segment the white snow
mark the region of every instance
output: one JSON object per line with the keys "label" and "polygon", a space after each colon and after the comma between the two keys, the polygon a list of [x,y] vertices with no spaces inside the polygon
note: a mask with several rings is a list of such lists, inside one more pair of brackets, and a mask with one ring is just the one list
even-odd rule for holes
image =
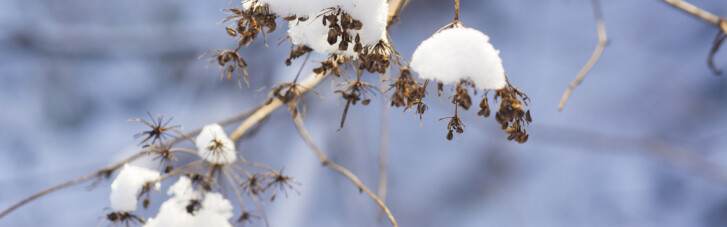
{"label": "white snow", "polygon": [[[123,212],[130,212],[135,210],[137,206],[137,196],[145,183],[155,181],[159,178],[160,174],[159,172],[141,167],[126,164],[111,185],[111,192],[110,197],[111,207],[114,211]],[[159,190],[160,185],[158,181],[155,184],[155,189]]]}
{"label": "white snow", "polygon": [[233,163],[236,159],[236,154],[234,142],[230,140],[222,128],[219,124],[212,124],[204,126],[196,140],[196,145],[198,149],[198,155],[205,160],[212,163],[225,164]]}
{"label": "white snow", "polygon": [[[312,48],[317,52],[327,54],[335,53],[353,57],[353,44],[349,45],[349,51],[342,52],[338,51],[338,44],[330,45],[327,41],[328,27],[322,24],[322,13],[332,8],[340,7],[342,11],[347,13],[357,20],[361,21],[363,25],[360,31],[349,31],[352,37],[360,36],[362,45],[367,46],[372,46],[376,44],[381,40],[386,40],[386,29],[388,13],[388,3],[384,0],[316,0],[312,1],[296,0],[259,0],[259,4],[268,4],[272,12],[282,16],[296,15],[298,17],[308,17],[308,21],[298,21],[296,20],[289,22],[289,28],[288,33],[291,37],[291,41],[296,45],[306,45]],[[249,1],[247,5],[242,4],[249,7]]]}
{"label": "white snow", "polygon": [[418,73],[420,78],[425,79],[437,80],[445,84],[452,84],[460,82],[462,80],[471,80],[478,89],[502,89],[506,84],[506,80],[501,58],[499,56],[499,51],[494,48],[489,42],[489,37],[476,29],[458,27],[444,30],[423,41],[413,54],[410,64],[412,70]]}
{"label": "white snow", "polygon": [[[234,216],[232,204],[219,193],[214,192],[210,192],[203,194],[193,189],[191,180],[187,176],[182,176],[174,185],[170,187],[167,193],[173,196],[162,204],[158,214],[153,218],[149,218],[145,226],[148,227],[168,226],[183,227],[208,226],[218,226],[222,227],[233,226],[227,221]],[[202,199],[200,208],[192,214],[188,213],[186,208],[189,204],[191,199]]]}

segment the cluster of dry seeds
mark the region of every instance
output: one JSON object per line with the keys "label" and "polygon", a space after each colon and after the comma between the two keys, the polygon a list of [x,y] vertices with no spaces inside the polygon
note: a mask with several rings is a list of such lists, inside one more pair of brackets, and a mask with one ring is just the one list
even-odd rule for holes
{"label": "cluster of dry seeds", "polygon": [[411,109],[415,105],[417,106],[415,113],[419,116],[421,120],[428,107],[422,100],[426,95],[426,86],[429,82],[427,80],[423,86],[413,78],[411,71],[406,67],[401,68],[399,78],[395,79],[390,89],[395,89],[391,97],[391,106],[402,107],[400,106],[405,106],[405,111]]}
{"label": "cluster of dry seeds", "polygon": [[[527,142],[529,136],[526,129],[527,125],[532,121],[529,110],[523,110],[523,103],[527,108],[529,101],[528,96],[524,93],[508,83],[504,88],[495,90],[494,101],[500,101],[500,107],[496,113],[496,120],[504,131],[509,134],[507,139],[511,141],[514,140],[519,143],[523,143]],[[448,132],[446,138],[450,141],[453,137],[453,131],[462,134],[464,126],[456,110],[460,107],[467,111],[472,105],[472,99],[469,92],[470,87],[473,91],[474,95],[477,95],[477,91],[471,81],[462,81],[453,87],[455,95],[450,97],[455,105],[455,115],[441,119],[451,119],[447,127]],[[489,118],[491,110],[488,102],[487,89],[479,105],[480,109],[477,115]],[[443,90],[444,84],[438,83],[438,92],[440,96]]]}
{"label": "cluster of dry seeds", "polygon": [[259,4],[254,0],[248,9],[241,9],[233,8],[227,9],[231,15],[225,18],[222,22],[230,21],[234,21],[236,26],[234,29],[230,28],[226,28],[229,35],[234,37],[239,36],[238,41],[238,47],[246,46],[253,42],[262,31],[267,27],[266,33],[272,33],[277,27],[276,21],[277,15],[271,12],[269,6],[266,4]]}
{"label": "cluster of dry seeds", "polygon": [[291,52],[289,56],[285,61],[285,63],[288,67],[289,66],[292,64],[292,60],[296,59],[297,58],[313,51],[313,49],[307,46],[303,45],[298,45],[297,47],[293,47],[291,48]]}
{"label": "cluster of dry seeds", "polygon": [[[238,46],[235,50],[215,49],[216,54],[211,57],[212,62],[217,62],[222,69],[223,67],[222,77],[225,77],[229,80],[234,72],[239,69],[241,72],[238,77],[238,85],[241,79],[244,75],[245,82],[249,87],[248,75],[246,70],[247,64],[237,51],[242,47],[246,46],[253,42],[260,33],[272,33],[277,27],[276,20],[277,16],[271,12],[268,5],[261,5],[254,1],[249,9],[241,9],[233,8],[227,9],[231,15],[226,17],[222,22],[235,21],[235,28],[225,27],[227,34],[233,37],[238,37]],[[268,29],[263,32],[266,27]]]}
{"label": "cluster of dry seeds", "polygon": [[526,112],[523,108],[523,104],[528,107],[529,100],[528,96],[508,83],[507,87],[495,91],[495,100],[501,99],[500,108],[496,114],[495,118],[505,132],[509,134],[507,140],[514,140],[520,143],[525,143],[528,139],[529,136],[525,128],[532,121],[529,108]]}
{"label": "cluster of dry seeds", "polygon": [[372,47],[368,47],[357,50],[355,50],[358,54],[360,61],[359,69],[364,69],[372,73],[377,73],[384,74],[389,67],[391,63],[390,57],[393,52],[394,54],[393,48],[388,44],[381,39],[377,44]]}
{"label": "cluster of dry seeds", "polygon": [[331,45],[338,43],[338,48],[340,51],[344,51],[348,50],[349,45],[353,43],[355,52],[359,52],[363,47],[360,41],[360,37],[357,33],[354,39],[351,34],[352,29],[356,31],[361,30],[363,25],[361,21],[355,19],[349,14],[343,11],[339,8],[330,8],[322,14],[323,18],[322,22],[323,26],[328,26],[329,29],[327,39],[328,43]]}

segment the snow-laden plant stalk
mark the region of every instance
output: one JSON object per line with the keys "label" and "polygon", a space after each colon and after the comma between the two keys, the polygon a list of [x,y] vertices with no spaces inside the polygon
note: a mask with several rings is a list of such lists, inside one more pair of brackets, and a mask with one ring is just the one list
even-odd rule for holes
{"label": "snow-laden plant stalk", "polygon": [[[421,121],[428,107],[424,102],[429,81],[437,81],[437,93],[441,97],[445,84],[451,84],[453,95],[449,97],[455,106],[454,115],[443,119],[449,119],[447,139],[453,140],[453,132],[464,133],[464,124],[459,116],[459,108],[466,110],[472,105],[470,89],[475,96],[480,89],[484,94],[478,114],[488,117],[490,113],[487,92],[493,90],[495,101],[500,101],[500,107],[496,114],[496,120],[511,139],[524,144],[528,138],[526,127],[532,121],[529,110],[524,110],[522,105],[528,106],[529,98],[508,82],[497,50],[489,42],[489,37],[477,30],[465,27],[459,16],[460,2],[455,0],[455,19],[421,44],[414,53],[410,64],[396,51],[387,30],[407,1],[401,0],[340,0],[336,1],[244,0],[241,7],[226,10],[228,15],[222,22],[232,22],[224,31],[238,42],[237,48],[230,50],[220,49],[212,51],[211,62],[216,62],[221,68],[222,78],[231,79],[236,73],[240,87],[243,78],[249,87],[247,64],[239,50],[278,28],[278,18],[288,22],[287,40],[291,42],[291,54],[285,61],[286,66],[305,54],[307,61],[311,51],[329,55],[308,77],[300,81],[297,76],[292,82],[279,84],[272,88],[265,103],[251,113],[235,120],[246,118],[228,137],[222,126],[226,124],[210,124],[201,129],[185,134],[160,116],[150,122],[140,119],[132,119],[151,128],[138,134],[144,151],[110,167],[53,188],[23,201],[2,213],[1,217],[25,203],[55,190],[96,177],[100,179],[110,178],[117,169],[123,168],[112,184],[111,211],[105,216],[111,224],[142,224],[148,226],[196,226],[200,225],[231,226],[233,205],[220,191],[231,189],[242,212],[237,215],[237,223],[245,223],[260,219],[269,224],[263,208],[267,201],[274,201],[278,192],[288,194],[289,190],[296,191],[297,182],[281,170],[246,160],[235,144],[271,113],[283,105],[287,106],[298,132],[323,163],[343,175],[374,200],[394,226],[398,226],[393,214],[382,200],[362,183],[355,174],[328,159],[315,144],[302,123],[305,112],[305,92],[310,91],[326,77],[331,76],[331,81],[342,81],[336,91],[346,101],[341,120],[341,131],[350,107],[359,103],[365,106],[371,102],[370,95],[379,92],[376,85],[363,81],[367,77],[384,74],[395,68],[400,75],[392,83],[391,105],[414,111]],[[163,202],[155,217],[144,218],[134,214],[140,200],[145,210],[161,187],[162,180],[179,178],[167,191],[171,198]],[[158,171],[129,165],[131,160],[150,155],[159,162]],[[176,168],[177,155],[189,155],[199,159]],[[246,207],[243,197],[251,199],[261,214],[255,215]],[[351,81],[342,65],[352,65],[356,78]],[[193,141],[197,150],[177,146],[183,140]],[[416,72],[423,83],[417,81],[412,72]]]}

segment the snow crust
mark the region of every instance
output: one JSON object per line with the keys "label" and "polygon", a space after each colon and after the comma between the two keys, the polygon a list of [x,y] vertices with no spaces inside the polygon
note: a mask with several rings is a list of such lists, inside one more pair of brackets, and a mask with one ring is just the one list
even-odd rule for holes
{"label": "snow crust", "polygon": [[505,73],[499,53],[489,42],[489,37],[483,33],[475,29],[458,27],[444,30],[423,41],[413,54],[410,64],[412,70],[418,73],[420,78],[425,79],[436,80],[445,84],[452,84],[460,82],[462,80],[471,80],[475,85],[477,89],[502,89],[506,84]]}
{"label": "snow crust", "polygon": [[[137,196],[145,183],[155,181],[159,178],[160,173],[156,171],[141,167],[125,164],[119,174],[111,185],[111,190],[110,197],[111,207],[114,211],[123,212],[130,212],[135,210],[137,206]],[[159,182],[155,182],[155,189],[159,190],[160,186]]]}
{"label": "snow crust", "polygon": [[212,124],[204,126],[196,140],[196,145],[198,149],[198,155],[203,159],[211,163],[226,164],[233,163],[236,159],[235,143],[229,139],[222,127],[218,124]]}
{"label": "snow crust", "polygon": [[[207,226],[223,227],[232,226],[228,221],[233,215],[233,205],[219,193],[213,192],[201,193],[193,189],[191,180],[185,176],[181,176],[177,182],[168,189],[168,194],[173,196],[162,204],[156,217],[147,219],[145,227],[163,227],[167,226],[184,227]],[[196,211],[192,214],[188,213],[186,208],[192,199],[198,200],[202,199],[200,209]]]}
{"label": "snow crust", "polygon": [[298,21],[296,20],[289,22],[289,28],[288,32],[294,45],[306,45],[312,48],[317,52],[326,54],[330,54],[334,53],[349,56],[354,56],[353,50],[353,45],[349,45],[349,50],[342,52],[338,50],[338,44],[331,45],[327,43],[327,38],[329,27],[322,24],[323,17],[321,15],[329,9],[339,7],[342,11],[347,13],[357,20],[361,21],[363,25],[361,30],[355,31],[349,31],[352,37],[360,36],[362,45],[367,46],[372,46],[376,44],[381,40],[386,40],[386,29],[388,13],[388,3],[384,0],[316,0],[312,1],[298,0],[259,0],[259,4],[269,4],[271,11],[283,17],[291,15],[295,15],[298,17],[308,17],[308,21]]}

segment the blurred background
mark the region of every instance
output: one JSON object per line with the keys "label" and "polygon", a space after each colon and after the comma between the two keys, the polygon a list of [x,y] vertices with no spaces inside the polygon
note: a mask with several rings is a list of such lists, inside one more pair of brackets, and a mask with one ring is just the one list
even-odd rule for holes
{"label": "blurred background", "polygon": [[[325,99],[308,94],[307,128],[328,157],[357,174],[368,188],[377,188],[378,158],[382,130],[389,132],[389,178],[387,203],[402,226],[727,226],[727,78],[712,75],[705,60],[718,29],[660,1],[602,1],[610,41],[600,61],[573,94],[562,113],[556,108],[564,91],[591,54],[597,40],[591,1],[494,1],[462,0],[461,18],[467,26],[486,32],[500,52],[510,81],[531,97],[530,141],[523,145],[508,141],[494,119],[477,117],[475,109],[462,114],[466,133],[446,141],[446,121],[436,122],[438,118],[451,115],[451,105],[432,90],[427,100],[430,110],[420,124],[418,117],[399,108],[388,109],[381,94],[368,106],[351,106],[344,130],[336,132],[344,104],[326,79],[317,89]],[[277,47],[277,38],[283,35],[287,27],[281,23],[277,32],[268,36],[268,48],[261,39],[241,51],[248,63],[251,87],[238,88],[236,80],[220,80],[217,65],[207,66],[206,57],[198,58],[206,49],[234,48],[235,42],[223,30],[221,9],[237,6],[235,1],[156,0],[152,1],[0,0],[0,209],[4,209],[34,193],[98,169],[139,151],[133,135],[147,128],[139,123],[125,121],[131,118],[146,118],[146,112],[165,113],[189,131],[249,109],[264,101],[268,90],[256,91],[271,83],[292,81],[303,60],[286,67],[283,63],[290,50],[288,42]],[[340,174],[322,166],[297,133],[288,113],[282,108],[272,114],[256,134],[236,145],[247,159],[281,169],[302,184],[297,190],[265,207],[271,226],[390,226],[386,219],[379,219],[376,204]],[[83,183],[36,200],[0,220],[0,226],[96,226],[103,223],[107,211],[110,180],[89,191]],[[413,0],[401,13],[401,22],[390,28],[396,49],[408,59],[419,43],[452,20],[453,1]],[[693,4],[719,15],[727,15],[727,5],[722,0],[692,0]],[[154,215],[162,200],[154,199],[150,210],[138,212],[147,218]],[[727,50],[716,55],[717,67],[727,68]],[[390,120],[388,125],[379,124],[386,114]],[[160,198],[172,182],[165,182]],[[311,55],[312,63],[325,57]],[[307,72],[317,64],[307,64]]]}

